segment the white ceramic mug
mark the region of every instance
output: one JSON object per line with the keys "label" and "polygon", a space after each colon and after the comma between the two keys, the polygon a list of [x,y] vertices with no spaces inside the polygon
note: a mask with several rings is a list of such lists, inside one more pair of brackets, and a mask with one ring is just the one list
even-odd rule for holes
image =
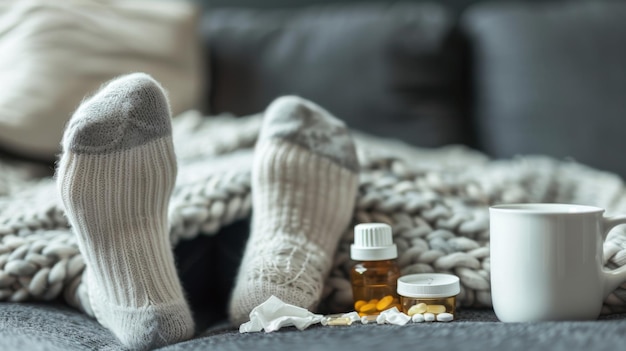
{"label": "white ceramic mug", "polygon": [[595,319],[599,316],[604,299],[626,279],[626,266],[612,271],[603,269],[603,243],[610,229],[617,225],[626,223],[626,216],[608,217],[603,216],[604,210],[598,207],[562,204],[510,204],[490,207],[490,237],[491,287],[493,307],[498,318],[504,322],[522,322],[556,320],[582,320]]}

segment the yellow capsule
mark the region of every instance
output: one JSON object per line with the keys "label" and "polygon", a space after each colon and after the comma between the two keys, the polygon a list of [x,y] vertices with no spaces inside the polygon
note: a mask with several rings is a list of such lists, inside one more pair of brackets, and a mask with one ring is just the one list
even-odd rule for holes
{"label": "yellow capsule", "polygon": [[446,312],[446,307],[443,305],[428,305],[427,308],[427,312],[435,314],[442,313]]}
{"label": "yellow capsule", "polygon": [[359,312],[366,313],[370,313],[377,312],[376,305],[377,304],[369,303],[367,304],[362,306]]}
{"label": "yellow capsule", "polygon": [[389,308],[393,301],[393,297],[389,295],[384,297],[376,304],[376,308],[378,311],[382,311],[387,309],[388,308]]}
{"label": "yellow capsule", "polygon": [[362,324],[376,323],[378,316],[374,315],[364,315],[366,316],[362,316],[361,321]]}
{"label": "yellow capsule", "polygon": [[359,300],[355,302],[354,307],[356,311],[358,311],[362,308],[361,307],[367,304],[367,302],[363,300]]}
{"label": "yellow capsule", "polygon": [[352,320],[349,318],[340,317],[338,318],[329,319],[327,322],[327,325],[330,326],[339,326],[350,325],[352,324]]}
{"label": "yellow capsule", "polygon": [[368,304],[372,304],[376,305],[379,301],[379,300],[374,298],[374,299],[369,300],[368,303]]}
{"label": "yellow capsule", "polygon": [[419,313],[420,314],[426,312],[429,306],[428,306],[424,303],[420,303],[410,307],[407,313],[410,316],[412,316]]}

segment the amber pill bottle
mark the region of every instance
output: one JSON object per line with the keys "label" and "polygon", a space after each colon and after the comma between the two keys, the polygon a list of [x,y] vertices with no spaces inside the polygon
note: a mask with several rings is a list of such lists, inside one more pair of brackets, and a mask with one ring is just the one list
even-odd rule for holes
{"label": "amber pill bottle", "polygon": [[387,309],[395,307],[401,310],[400,300],[397,291],[397,281],[400,276],[400,271],[396,262],[397,254],[397,248],[392,239],[392,231],[389,225],[381,223],[358,224],[354,231],[354,242],[351,247],[351,259],[357,262],[350,271],[352,289],[354,301],[354,308],[361,316],[376,315]]}

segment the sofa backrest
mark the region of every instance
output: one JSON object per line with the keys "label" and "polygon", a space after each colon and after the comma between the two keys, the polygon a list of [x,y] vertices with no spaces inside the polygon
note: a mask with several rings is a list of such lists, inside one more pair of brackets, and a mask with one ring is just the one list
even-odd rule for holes
{"label": "sofa backrest", "polygon": [[524,4],[487,4],[473,8],[463,18],[463,25],[471,40],[474,59],[475,117],[480,149],[495,157],[510,157],[517,155],[537,154],[548,155],[561,159],[571,159],[600,169],[607,170],[626,176],[626,159],[623,155],[626,126],[626,1],[584,1],[580,2],[555,2],[531,6]]}
{"label": "sofa backrest", "polygon": [[343,120],[352,128],[382,136],[393,137],[421,146],[436,146],[469,142],[469,124],[466,120],[463,62],[465,53],[454,34],[454,19],[445,8],[436,4],[404,4],[394,5],[371,4],[355,6],[327,6],[288,10],[212,9],[204,19],[203,30],[211,55],[210,78],[211,93],[210,100],[211,113],[231,112],[239,115],[260,112],[278,95],[296,94],[316,102]]}
{"label": "sofa backrest", "polygon": [[538,0],[520,2],[504,1],[475,4],[463,13],[446,1],[439,3],[412,2],[392,5],[382,3],[335,5],[282,9],[210,9],[204,19],[202,28],[212,59],[208,71],[212,91],[208,101],[211,113],[228,112],[247,114],[263,110],[272,99],[282,94],[297,94],[317,102],[348,123],[350,127],[381,136],[394,137],[419,146],[439,146],[456,143],[466,144],[497,158],[506,158],[518,155],[538,154],[573,160],[626,177],[626,165],[621,156],[622,132],[626,125],[626,1],[552,1]]}

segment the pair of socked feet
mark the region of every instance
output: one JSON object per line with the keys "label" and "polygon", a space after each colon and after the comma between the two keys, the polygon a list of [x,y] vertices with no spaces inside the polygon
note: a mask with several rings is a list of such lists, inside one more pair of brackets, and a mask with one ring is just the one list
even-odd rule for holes
{"label": "pair of socked feet", "polygon": [[[58,164],[57,185],[87,267],[86,284],[90,305],[97,320],[111,331],[127,348],[146,349],[189,339],[194,333],[194,323],[176,272],[169,236],[168,204],[178,170],[172,140],[169,104],[161,86],[148,75],[136,73],[113,80],[80,105],[67,126],[62,143],[63,151]],[[315,104],[296,97],[283,97],[272,103],[265,112],[263,125],[255,150],[252,172],[253,221],[251,231],[229,306],[230,321],[237,324],[246,321],[250,311],[272,295],[297,306],[314,309],[321,296],[324,278],[328,273],[339,238],[351,220],[358,181],[358,164],[353,143],[344,124]]]}

